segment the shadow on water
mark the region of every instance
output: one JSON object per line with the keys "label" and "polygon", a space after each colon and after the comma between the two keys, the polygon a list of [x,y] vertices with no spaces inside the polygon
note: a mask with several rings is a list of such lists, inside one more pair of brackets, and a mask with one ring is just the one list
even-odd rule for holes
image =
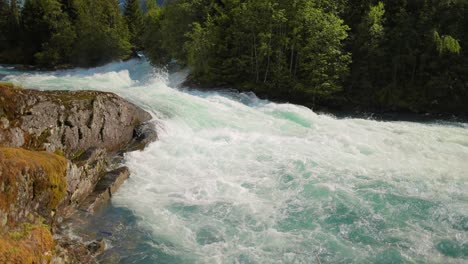
{"label": "shadow on water", "polygon": [[[468,114],[464,113],[453,114],[449,113],[421,113],[406,111],[381,111],[374,109],[376,111],[351,110],[353,109],[343,110],[336,110],[322,106],[310,109],[318,114],[323,115],[330,115],[339,119],[362,119],[378,121],[393,122],[410,122],[430,124],[438,124],[450,126],[455,126],[466,127],[462,123],[468,123]],[[185,92],[198,97],[208,97],[214,95],[224,96],[248,106],[263,105],[270,103],[290,103],[286,101],[267,98],[252,92],[240,92],[239,90],[232,88],[210,88],[188,87],[182,83],[180,89]]]}
{"label": "shadow on water", "polygon": [[73,231],[86,238],[95,239],[105,239],[107,248],[98,258],[99,263],[135,263],[142,264],[165,263],[181,263],[182,260],[165,252],[170,246],[167,242],[155,236],[147,229],[140,225],[142,219],[134,214],[131,210],[121,207],[117,207],[109,203],[106,207],[99,211],[96,215],[89,217],[83,225],[75,226]]}

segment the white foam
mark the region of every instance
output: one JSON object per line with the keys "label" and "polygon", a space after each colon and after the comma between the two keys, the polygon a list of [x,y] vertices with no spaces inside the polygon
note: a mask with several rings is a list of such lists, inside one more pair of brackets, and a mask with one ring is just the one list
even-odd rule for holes
{"label": "white foam", "polygon": [[[466,125],[426,124],[403,122],[379,122],[361,119],[339,119],[326,115],[318,115],[305,107],[288,104],[278,104],[261,100],[250,94],[238,94],[230,92],[199,92],[169,87],[180,83],[186,73],[170,76],[156,72],[144,62],[131,61],[109,65],[95,69],[83,69],[53,73],[10,75],[5,79],[28,87],[44,89],[95,89],[115,92],[136,103],[152,113],[158,123],[160,140],[144,150],[127,154],[125,160],[133,174],[114,198],[114,204],[130,208],[143,219],[140,224],[152,230],[154,235],[174,246],[163,250],[203,263],[239,263],[249,261],[263,263],[306,262],[318,252],[324,256],[324,261],[335,262],[351,256],[363,260],[381,250],[377,245],[354,244],[347,239],[354,227],[368,228],[375,239],[398,234],[417,246],[402,253],[406,258],[429,260],[436,254],[432,246],[439,237],[455,236],[456,230],[445,228],[439,233],[440,223],[431,218],[427,221],[409,219],[397,224],[391,213],[398,214],[404,209],[401,204],[381,204],[388,209],[377,211],[376,203],[365,198],[376,194],[375,199],[388,195],[419,199],[435,204],[444,204],[449,214],[468,215],[466,203],[468,182],[468,132]],[[340,204],[363,214],[353,225],[339,224],[339,232],[333,233],[325,223]],[[303,217],[312,217],[298,229],[284,227],[285,223],[293,225]],[[380,230],[374,224],[380,221],[395,228]],[[424,230],[418,221],[437,231]],[[467,239],[466,232],[460,239]]]}

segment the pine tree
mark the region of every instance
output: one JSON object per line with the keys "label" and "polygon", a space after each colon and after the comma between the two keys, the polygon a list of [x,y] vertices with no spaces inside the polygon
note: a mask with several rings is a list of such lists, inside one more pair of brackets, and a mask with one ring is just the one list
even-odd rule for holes
{"label": "pine tree", "polygon": [[6,29],[7,23],[7,19],[9,12],[9,7],[6,1],[7,0],[0,0],[0,52],[7,48],[7,27]]}
{"label": "pine tree", "polygon": [[6,28],[9,42],[11,46],[17,45],[18,44],[21,37],[21,32],[20,17],[21,19],[20,8],[19,3],[15,0],[10,0],[10,4],[8,13],[7,22],[7,28]]}
{"label": "pine tree", "polygon": [[62,10],[60,1],[54,0],[26,0],[22,12],[22,17],[25,34],[23,45],[24,50],[30,55],[30,63],[51,67],[60,64],[67,63],[75,38],[74,30],[67,16]]}
{"label": "pine tree", "polygon": [[130,41],[133,46],[137,48],[141,48],[141,37],[143,25],[143,17],[139,0],[127,0],[124,11],[125,18],[127,23],[130,34]]}
{"label": "pine tree", "polygon": [[127,25],[118,5],[118,2],[114,0],[102,0],[98,1],[92,0],[75,0],[75,4],[78,11],[78,17],[75,25],[77,38],[73,52],[72,59],[73,64],[81,66],[95,66],[112,60],[125,58],[129,56],[131,46],[129,33]]}
{"label": "pine tree", "polygon": [[147,12],[144,14],[143,23],[143,28],[141,38],[141,43],[145,50],[145,54],[149,59],[153,65],[158,66],[164,66],[168,63],[170,59],[169,52],[163,48],[163,41],[161,28],[161,24],[163,9],[157,6],[153,0],[147,0],[146,5]]}

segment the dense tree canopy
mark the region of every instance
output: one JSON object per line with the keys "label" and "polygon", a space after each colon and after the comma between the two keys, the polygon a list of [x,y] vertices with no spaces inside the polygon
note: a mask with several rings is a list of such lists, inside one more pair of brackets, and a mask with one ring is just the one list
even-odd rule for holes
{"label": "dense tree canopy", "polygon": [[141,8],[139,0],[127,0],[125,7],[124,13],[130,34],[131,40],[137,47],[141,47],[141,38],[143,27],[143,17]]}
{"label": "dense tree canopy", "polygon": [[0,0],[0,63],[14,63],[38,65],[42,67],[71,66],[91,66],[129,57],[132,48],[143,49],[153,65],[162,66],[174,61],[192,70],[191,83],[213,87],[225,86],[254,91],[269,98],[289,101],[314,107],[323,106],[338,108],[360,108],[364,110],[400,110],[462,113],[468,111],[468,0],[431,1],[427,0],[290,0],[167,0],[163,6],[158,6],[154,0],[127,0],[120,10],[118,0],[25,0],[22,6],[15,0]]}
{"label": "dense tree canopy", "polygon": [[[334,12],[334,7],[324,8],[314,1],[300,0],[286,2],[278,0],[227,0],[223,1],[205,0],[198,1],[186,0],[175,0],[168,2],[159,18],[158,29],[153,29],[162,40],[159,46],[145,46],[147,53],[157,55],[150,57],[155,64],[167,63],[168,59],[174,58],[183,64],[187,64],[193,71],[192,78],[200,82],[212,85],[232,85],[248,89],[255,87],[256,91],[277,98],[292,98],[313,101],[317,98],[328,96],[342,89],[342,82],[347,73],[351,55],[343,50],[343,41],[347,36],[348,28]],[[171,55],[169,56],[157,56],[158,52]],[[154,49],[160,50],[154,53]]]}
{"label": "dense tree canopy", "polygon": [[115,0],[102,0],[98,1],[92,0],[75,0],[76,7],[78,11],[78,18],[76,24],[77,42],[73,54],[73,59],[77,65],[87,66],[101,64],[109,61],[113,59],[122,58],[128,55],[131,47],[130,40],[130,35],[124,18],[120,11],[118,4]]}
{"label": "dense tree canopy", "polygon": [[33,64],[43,67],[51,67],[71,65],[90,66],[101,64],[110,60],[124,58],[130,54],[130,36],[126,22],[116,0],[25,0],[23,5],[19,6],[15,0],[10,1],[0,0],[0,12],[6,14],[0,18],[1,38],[6,40],[0,46],[0,60],[5,63]]}
{"label": "dense tree canopy", "polygon": [[350,2],[348,10],[343,16],[352,29],[348,42],[349,48],[353,55],[350,76],[346,84],[346,96],[355,102],[368,107],[392,109],[403,109],[415,111],[435,111],[468,112],[468,85],[466,76],[468,75],[468,59],[467,52],[468,36],[466,32],[468,20],[468,1],[461,0],[447,1],[374,1],[362,0]]}

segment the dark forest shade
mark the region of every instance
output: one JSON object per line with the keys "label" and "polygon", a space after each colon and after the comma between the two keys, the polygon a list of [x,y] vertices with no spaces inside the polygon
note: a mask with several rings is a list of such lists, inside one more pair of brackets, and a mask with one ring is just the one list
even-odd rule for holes
{"label": "dark forest shade", "polygon": [[156,65],[164,64],[175,58],[180,63],[188,66],[192,69],[191,82],[205,86],[229,86],[245,90],[252,90],[268,98],[298,103],[313,107],[327,106],[339,109],[359,109],[378,111],[444,112],[459,113],[468,113],[468,57],[466,52],[468,40],[468,1],[381,1],[359,0],[355,1],[299,0],[290,1],[270,0],[222,0],[173,0],[167,2],[158,15],[146,16],[146,28],[158,40],[152,40],[145,46],[149,59]]}
{"label": "dark forest shade", "polygon": [[116,0],[102,0],[98,1],[88,0],[26,0],[21,8],[15,1],[0,0],[0,9],[3,14],[0,18],[1,38],[6,40],[0,47],[0,63],[30,64],[50,68],[70,65],[77,66],[92,66],[105,63],[111,60],[125,58],[130,54],[130,36],[126,22]]}
{"label": "dark forest shade", "polygon": [[131,0],[127,2],[114,0],[26,0],[22,8],[16,1],[0,0],[0,63],[30,64],[50,68],[61,66],[95,66],[112,60],[128,58],[132,49],[143,49],[153,65],[163,66],[175,59],[178,63],[191,69],[190,82],[209,87],[229,86],[243,90],[252,90],[260,95],[273,99],[297,103],[312,107],[326,106],[336,108],[382,111],[391,110],[395,111],[468,113],[468,59],[467,52],[468,2],[463,0],[444,1],[342,0],[338,1],[324,0],[166,0],[161,8],[152,0],[143,1]]}

